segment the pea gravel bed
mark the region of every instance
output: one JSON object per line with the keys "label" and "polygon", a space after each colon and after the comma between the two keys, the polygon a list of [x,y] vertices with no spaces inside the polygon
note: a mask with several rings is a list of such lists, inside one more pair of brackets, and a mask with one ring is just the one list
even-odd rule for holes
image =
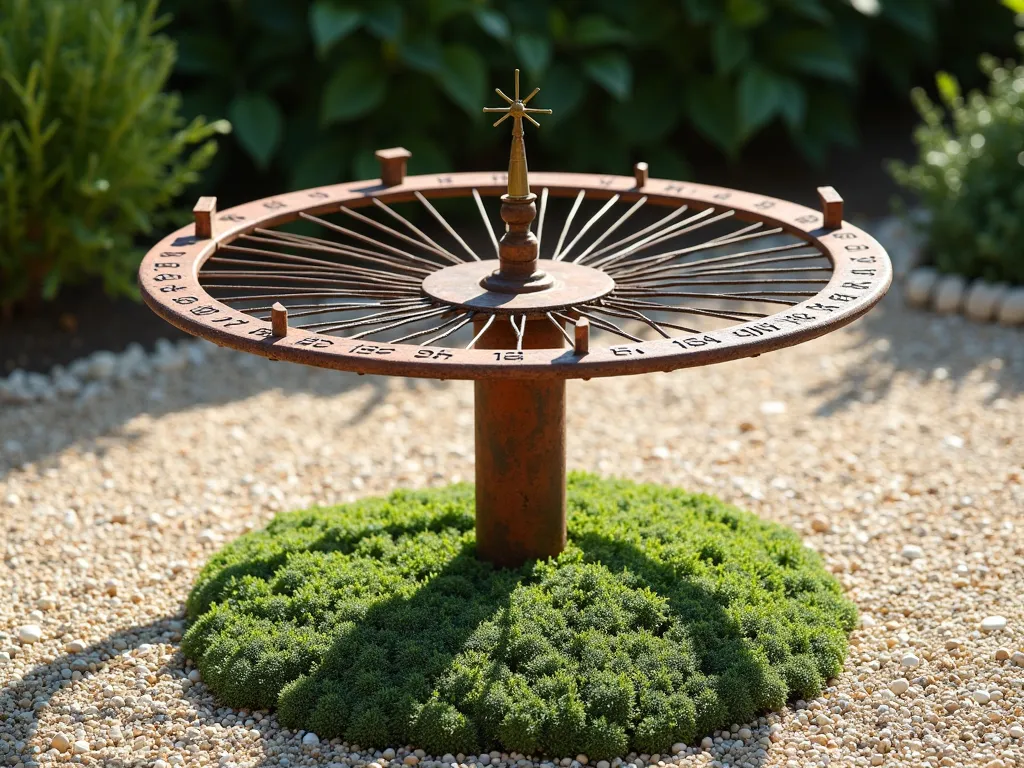
{"label": "pea gravel bed", "polygon": [[[678,748],[675,755],[627,755],[614,766],[975,766],[1024,767],[1024,333],[905,310],[897,297],[849,328],[800,347],[707,369],[569,384],[570,466],[712,494],[799,531],[837,576],[862,615],[845,668],[819,698]],[[365,378],[274,363],[227,352],[210,352],[205,363],[146,381],[128,380],[87,403],[64,401],[0,409],[0,767],[60,763],[108,766],[277,766],[324,765],[529,766],[523,755],[423,755],[397,745],[381,753],[281,728],[273,714],[221,708],[180,650],[185,598],[198,569],[223,542],[265,523],[278,510],[338,503],[404,486],[425,487],[472,478],[472,385]],[[568,768],[591,762],[584,754],[552,758]]]}

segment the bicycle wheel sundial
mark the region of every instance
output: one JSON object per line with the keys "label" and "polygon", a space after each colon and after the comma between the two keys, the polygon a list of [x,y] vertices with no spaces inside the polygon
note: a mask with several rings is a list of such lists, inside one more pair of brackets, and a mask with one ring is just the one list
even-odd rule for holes
{"label": "bicycle wheel sundial", "polygon": [[[565,379],[668,371],[753,356],[811,339],[852,322],[879,301],[892,281],[889,258],[873,237],[843,221],[843,202],[832,188],[820,188],[821,210],[731,189],[647,177],[647,165],[638,163],[632,176],[528,172],[522,122],[551,111],[528,106],[539,89],[520,99],[518,69],[513,99],[496,90],[507,106],[483,110],[503,114],[494,125],[513,119],[512,142],[508,173],[460,173],[406,177],[407,150],[380,150],[381,178],[294,192],[217,212],[215,198],[200,199],[193,223],[166,238],[146,255],[138,274],[144,299],[160,316],[189,333],[265,357],[362,373],[475,380],[477,535],[478,555],[502,566],[557,554],[565,546]],[[471,227],[438,209],[461,203],[473,218]],[[315,236],[287,229],[296,220],[317,228]],[[495,232],[493,209],[497,207],[505,232]]]}

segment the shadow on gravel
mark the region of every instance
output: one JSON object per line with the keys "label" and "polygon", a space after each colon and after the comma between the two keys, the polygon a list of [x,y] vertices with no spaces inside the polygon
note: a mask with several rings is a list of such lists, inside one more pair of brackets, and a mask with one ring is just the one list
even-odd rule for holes
{"label": "shadow on gravel", "polygon": [[405,387],[423,386],[444,387],[446,382],[391,378],[356,374],[269,361],[258,357],[223,351],[214,354],[206,363],[144,382],[135,380],[113,386],[110,391],[81,404],[62,400],[51,403],[0,407],[0,482],[14,468],[26,463],[45,463],[48,458],[75,444],[82,451],[102,453],[104,440],[114,439],[130,443],[138,437],[126,424],[143,415],[156,419],[171,414],[235,403],[274,390],[326,399],[359,389],[365,389],[368,395],[341,424],[348,427],[365,421],[386,401],[390,393]]}
{"label": "shadow on gravel", "polygon": [[829,381],[812,390],[810,394],[827,398],[817,411],[819,416],[828,416],[858,401],[869,402],[882,400],[890,394],[894,377],[910,375],[922,382],[937,379],[947,380],[958,390],[970,379],[983,382],[988,389],[985,398],[988,403],[1000,398],[1012,398],[1024,392],[1024,331],[968,321],[961,316],[943,316],[906,307],[897,284],[877,308],[859,320],[854,327],[857,332],[849,336],[856,360],[845,368],[835,371]]}
{"label": "shadow on gravel", "polygon": [[[173,685],[181,686],[188,673],[179,643],[183,624],[180,613],[113,634],[77,654],[62,654],[49,663],[35,666],[18,681],[5,680],[0,691],[0,758],[29,765],[50,748],[50,739],[60,731],[76,742],[75,731],[83,720],[108,727],[117,722],[125,737],[117,745],[131,756],[117,757],[112,746],[90,751],[90,756],[106,768],[150,768],[158,758],[179,754],[190,765],[188,745],[172,746],[184,740],[183,728],[220,724],[229,712],[214,699],[205,684],[192,685],[184,692],[155,697],[139,666],[154,674],[173,676]],[[431,614],[434,625],[443,629],[412,644],[416,652],[382,659],[384,667],[397,678],[416,677],[440,666],[448,668],[476,625],[488,619],[496,619],[503,633],[502,642],[508,642],[510,596],[517,579],[500,580],[491,593],[477,600],[464,596],[476,609],[470,622],[452,620],[451,579],[473,588],[459,573],[474,555],[468,547],[415,594],[375,605],[347,636],[335,643],[320,669],[342,664],[361,648],[387,646],[382,637],[404,616]],[[630,544],[591,534],[578,541],[588,562],[600,561],[614,570],[627,567],[670,601],[671,609],[697,632],[731,620],[717,602],[696,583],[680,585],[678,578]],[[243,739],[272,750],[251,763],[241,755],[231,755],[245,766],[281,766],[281,754],[266,737],[280,728],[272,714],[244,727],[252,712],[245,710],[229,710],[237,719],[227,727],[245,728]],[[136,687],[134,707],[122,708],[102,691],[110,675],[120,675]],[[134,754],[129,727],[147,731],[147,744],[159,743],[166,751]],[[94,689],[87,705],[65,705],[59,698],[62,690],[89,686]],[[162,665],[139,648],[146,644],[170,644],[176,649],[169,663]],[[301,748],[302,756],[321,764],[344,758],[332,755],[326,740],[322,748]],[[705,672],[714,673],[713,646],[698,655]],[[223,731],[224,741],[208,753],[211,764],[232,747]],[[746,765],[757,768],[766,762],[767,756],[747,755]],[[65,666],[84,675],[76,681],[61,676]],[[53,721],[68,713],[75,721],[67,724]],[[49,720],[44,733],[39,733],[41,718]],[[2,753],[4,740],[15,750]],[[403,646],[409,646],[410,637],[403,631]],[[196,737],[191,743],[202,742],[206,737]],[[756,721],[748,726],[757,733]]]}
{"label": "shadow on gravel", "polygon": [[[182,620],[176,617],[165,617],[145,626],[134,627],[112,635],[78,653],[61,654],[51,662],[31,668],[20,681],[4,680],[0,692],[0,759],[11,765],[38,765],[39,756],[50,749],[50,741],[58,732],[66,735],[73,744],[76,740],[75,731],[85,720],[105,728],[117,723],[125,737],[116,745],[130,757],[116,757],[112,747],[89,751],[88,756],[105,768],[150,768],[157,759],[176,754],[184,756],[184,765],[193,765],[188,749],[170,746],[183,740],[182,729],[222,723],[228,711],[217,703],[204,684],[193,685],[182,695],[145,699],[152,685],[140,682],[137,690],[117,695],[136,695],[135,705],[129,709],[116,707],[103,691],[107,675],[118,674],[128,676],[132,682],[139,679],[134,670],[142,665],[155,674],[171,672],[176,686],[188,678],[185,659],[178,647]],[[147,644],[173,644],[175,651],[169,663],[161,665],[147,654],[127,655]],[[60,691],[88,685],[95,690],[88,705],[64,705],[60,700]],[[137,754],[127,730],[132,727],[144,729],[148,733],[147,744],[158,744],[165,748],[162,752],[152,751],[144,755]],[[262,742],[264,733],[276,725],[276,718],[264,716],[262,720],[243,727],[248,732],[257,731],[259,737],[243,735],[244,739],[265,747],[271,742]],[[38,733],[41,718],[54,719],[70,713],[75,722],[64,724],[50,721],[44,735]],[[256,762],[244,762],[248,766],[280,766],[280,757],[266,754]],[[231,745],[225,737],[224,743],[208,753],[210,765],[216,764],[219,753],[231,751]],[[239,730],[252,713],[242,710],[231,710]],[[64,667],[83,672],[79,680],[64,679],[61,674]],[[4,752],[5,740],[10,751]],[[185,716],[174,716],[182,710]]]}

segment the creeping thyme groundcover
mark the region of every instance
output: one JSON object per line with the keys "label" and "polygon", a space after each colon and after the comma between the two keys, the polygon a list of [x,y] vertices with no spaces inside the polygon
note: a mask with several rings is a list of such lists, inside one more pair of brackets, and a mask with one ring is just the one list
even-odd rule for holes
{"label": "creeping thyme groundcover", "polygon": [[192,623],[182,644],[219,700],[238,708],[276,708],[283,724],[368,747],[411,744],[436,754],[498,749],[531,755],[611,757],[632,751],[654,753],[785,705],[787,699],[819,696],[825,680],[840,672],[857,612],[816,557],[792,532],[706,495],[575,474],[569,482],[569,544],[560,558],[500,571],[474,557],[473,490],[468,484],[427,491],[404,491],[339,507],[281,514],[265,530],[244,535],[214,556],[201,573],[187,604]]}

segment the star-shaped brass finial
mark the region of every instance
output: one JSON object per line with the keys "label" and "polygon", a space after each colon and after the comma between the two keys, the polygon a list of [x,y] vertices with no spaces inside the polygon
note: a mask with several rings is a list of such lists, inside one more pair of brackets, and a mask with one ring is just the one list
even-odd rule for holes
{"label": "star-shaped brass finial", "polygon": [[519,69],[515,69],[515,98],[510,98],[499,89],[495,89],[496,93],[508,103],[508,107],[483,108],[484,113],[505,113],[492,125],[497,126],[510,117],[514,119],[513,136],[510,158],[508,180],[508,197],[522,199],[530,196],[522,119],[528,120],[535,126],[539,127],[539,123],[530,114],[553,114],[551,109],[527,108],[527,103],[541,90],[537,87],[524,99],[520,99]]}

